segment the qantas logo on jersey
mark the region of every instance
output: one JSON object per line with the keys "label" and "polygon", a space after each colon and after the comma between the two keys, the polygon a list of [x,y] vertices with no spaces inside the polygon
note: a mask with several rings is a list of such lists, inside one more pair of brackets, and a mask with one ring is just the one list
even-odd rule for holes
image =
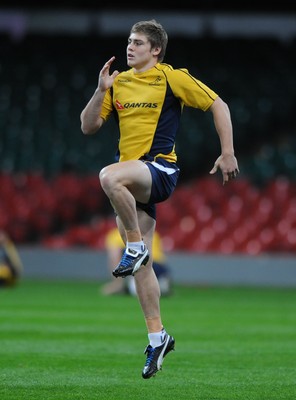
{"label": "qantas logo on jersey", "polygon": [[118,110],[123,109],[124,109],[124,108],[121,103],[117,100],[116,101],[116,107]]}
{"label": "qantas logo on jersey", "polygon": [[134,108],[157,108],[157,103],[147,103],[143,102],[131,103],[124,103],[124,105],[123,105],[117,100],[115,101],[117,110],[120,110]]}

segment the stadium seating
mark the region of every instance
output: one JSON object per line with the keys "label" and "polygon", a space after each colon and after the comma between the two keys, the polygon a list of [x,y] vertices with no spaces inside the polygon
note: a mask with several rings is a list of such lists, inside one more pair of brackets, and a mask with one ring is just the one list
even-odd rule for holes
{"label": "stadium seating", "polygon": [[[221,180],[213,176],[196,179],[178,186],[170,199],[157,205],[157,228],[163,238],[164,245],[167,251],[209,252],[226,254],[233,253],[243,253],[254,254],[275,252],[296,253],[296,183],[284,177],[271,181],[264,187],[259,188],[249,181],[242,178],[223,186]],[[41,244],[49,247],[60,248],[70,246],[82,246],[103,249],[105,235],[114,223],[113,211],[100,186],[97,175],[81,176],[66,173],[47,180],[38,175],[0,175],[0,184],[3,190],[0,205],[0,228],[7,230],[16,243]]]}
{"label": "stadium seating", "polygon": [[[296,190],[295,185],[296,145],[294,109],[296,102],[296,42],[280,42],[274,39],[227,39],[219,40],[208,37],[193,40],[175,37],[169,42],[166,61],[177,67],[187,67],[192,74],[215,89],[230,105],[234,127],[236,151],[240,166],[240,178],[235,182],[223,187],[219,178],[207,177],[220,149],[210,116],[185,107],[176,145],[181,172],[179,185],[170,201],[158,205],[158,227],[168,251],[219,252],[225,253],[240,252],[255,254],[262,252],[296,252]],[[116,54],[116,69],[126,69],[125,54],[118,54],[118,47],[125,48],[126,38],[118,37],[101,40],[97,37],[29,36],[16,43],[4,36],[0,37],[1,50],[5,55],[0,62],[0,185],[1,189],[0,210],[0,228],[6,229],[17,243],[42,243],[48,246],[103,246],[104,235],[113,218],[111,207],[99,185],[98,172],[105,165],[113,161],[118,138],[115,121],[110,120],[99,134],[87,138],[82,134],[80,126],[80,112],[94,91],[100,67],[111,54]],[[197,59],[191,48],[196,48],[201,56]]]}

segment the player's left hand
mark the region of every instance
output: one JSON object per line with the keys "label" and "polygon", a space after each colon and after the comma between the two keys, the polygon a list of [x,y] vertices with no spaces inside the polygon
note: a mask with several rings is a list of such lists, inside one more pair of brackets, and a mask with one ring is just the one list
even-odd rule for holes
{"label": "player's left hand", "polygon": [[214,166],[210,172],[210,174],[212,174],[216,173],[218,169],[220,169],[222,173],[223,179],[223,185],[232,180],[236,178],[240,171],[239,172],[238,164],[237,160],[235,156],[230,154],[226,154],[228,155],[220,155],[214,164]]}

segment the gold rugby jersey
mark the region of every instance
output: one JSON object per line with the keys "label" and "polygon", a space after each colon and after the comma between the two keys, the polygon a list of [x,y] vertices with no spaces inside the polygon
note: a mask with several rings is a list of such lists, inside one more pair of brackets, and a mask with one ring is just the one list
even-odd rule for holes
{"label": "gold rugby jersey", "polygon": [[122,72],[116,77],[112,86],[106,93],[101,113],[101,117],[106,121],[113,111],[119,127],[120,134],[118,148],[118,161],[125,161],[133,159],[139,159],[147,155],[154,158],[161,157],[170,162],[177,162],[177,157],[175,150],[175,139],[184,105],[206,111],[218,96],[215,92],[190,74],[187,69],[175,69],[170,65],[163,63],[157,63],[153,68],[142,73],[134,73],[133,69]]}

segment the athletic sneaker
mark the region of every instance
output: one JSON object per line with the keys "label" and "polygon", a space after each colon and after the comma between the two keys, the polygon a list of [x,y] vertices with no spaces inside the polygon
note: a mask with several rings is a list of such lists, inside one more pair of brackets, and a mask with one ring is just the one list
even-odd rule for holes
{"label": "athletic sneaker", "polygon": [[171,351],[175,349],[175,340],[171,335],[166,334],[163,344],[159,346],[154,348],[149,344],[146,348],[144,352],[147,356],[146,362],[142,372],[142,376],[144,379],[148,379],[154,376],[158,371],[162,369],[162,365],[164,357]]}
{"label": "athletic sneaker", "polygon": [[130,275],[134,275],[136,271],[138,271],[142,265],[146,265],[149,259],[149,254],[146,245],[141,253],[140,253],[132,249],[127,248],[124,252],[121,260],[117,267],[113,270],[112,274],[116,277],[125,277]]}

